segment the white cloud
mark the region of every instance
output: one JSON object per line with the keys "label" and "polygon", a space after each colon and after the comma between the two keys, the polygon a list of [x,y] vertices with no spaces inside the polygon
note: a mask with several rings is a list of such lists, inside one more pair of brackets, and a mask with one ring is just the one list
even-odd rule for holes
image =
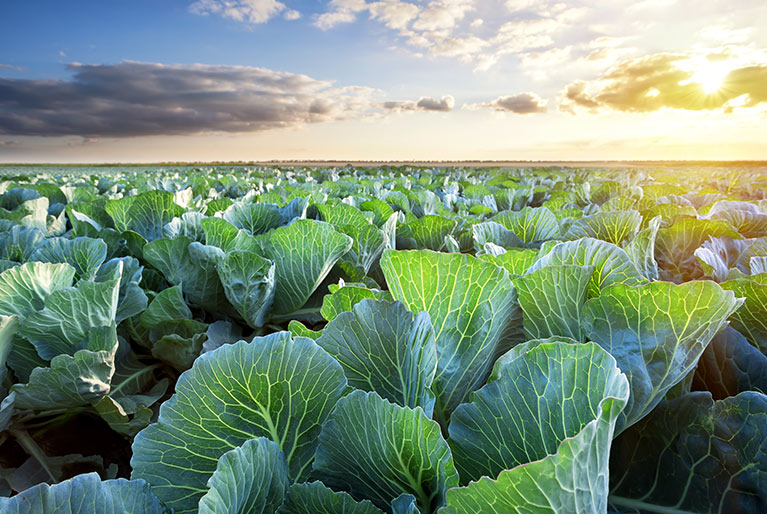
{"label": "white cloud", "polygon": [[255,24],[260,24],[266,22],[287,8],[284,4],[276,0],[198,0],[189,6],[190,12],[201,15],[215,14],[241,22]]}
{"label": "white cloud", "polygon": [[295,10],[289,10],[284,13],[283,17],[285,20],[292,21],[296,20],[301,18],[301,14],[299,11]]}
{"label": "white cloud", "polygon": [[367,5],[370,13],[370,18],[380,20],[388,27],[395,30],[405,29],[409,23],[416,17],[419,11],[418,6],[397,0],[386,0],[378,2],[374,2]]}
{"label": "white cloud", "polygon": [[533,8],[542,4],[542,2],[535,0],[508,0],[504,3],[506,7],[509,12],[514,13],[521,11],[527,11]]}
{"label": "white cloud", "polygon": [[540,19],[525,20],[508,22],[502,25],[494,38],[494,42],[498,44],[502,53],[516,53],[531,49],[537,49],[549,46],[554,44],[554,34],[561,28],[562,24],[556,20],[548,18]]}
{"label": "white cloud", "polygon": [[366,9],[367,6],[364,0],[333,0],[330,2],[331,10],[318,16],[315,21],[314,25],[322,30],[328,30],[340,24],[349,23],[356,21],[356,13]]}
{"label": "white cloud", "polygon": [[477,53],[490,44],[490,43],[480,38],[473,36],[463,38],[455,37],[449,37],[442,40],[433,46],[432,50],[435,55],[450,57],[465,57]]}
{"label": "white cloud", "polygon": [[465,105],[464,109],[470,110],[489,109],[502,112],[511,112],[517,114],[530,114],[546,112],[546,102],[544,101],[534,93],[528,92],[524,92],[508,96],[501,96],[490,102],[470,104]]}
{"label": "white cloud", "polygon": [[[702,4],[693,0],[626,0],[595,0],[588,2],[569,0],[506,0],[501,7],[486,0],[380,0],[366,4],[364,0],[332,0],[328,11],[317,18],[315,24],[325,30],[342,23],[350,23],[366,10],[370,18],[393,30],[399,43],[427,56],[453,58],[472,65],[475,71],[489,70],[508,55],[510,63],[520,63],[523,73],[536,79],[569,80],[565,75],[583,73],[593,74],[618,61],[655,47],[660,39],[681,50],[715,44],[750,44],[762,37],[753,28],[753,20],[767,14],[767,4],[762,0],[743,0],[735,6],[726,0],[711,0]],[[681,19],[671,35],[668,31],[667,19]],[[482,14],[482,18],[466,19],[471,12]],[[688,12],[697,12],[694,19],[689,19]],[[550,88],[552,94],[561,83]]]}
{"label": "white cloud", "polygon": [[720,44],[741,44],[746,43],[753,32],[753,28],[749,27],[734,29],[724,25],[719,25],[715,26],[710,26],[706,27],[700,31],[700,36],[709,41]]}
{"label": "white cloud", "polygon": [[426,7],[419,15],[417,19],[413,24],[413,29],[421,31],[431,31],[443,29],[452,29],[458,21],[462,20],[467,12],[474,10],[474,5],[473,0],[436,0],[429,3]]}
{"label": "white cloud", "polygon": [[339,11],[341,10],[320,14],[314,24],[315,26],[323,30],[328,30],[340,24],[349,23],[356,21],[356,14],[351,11]]}

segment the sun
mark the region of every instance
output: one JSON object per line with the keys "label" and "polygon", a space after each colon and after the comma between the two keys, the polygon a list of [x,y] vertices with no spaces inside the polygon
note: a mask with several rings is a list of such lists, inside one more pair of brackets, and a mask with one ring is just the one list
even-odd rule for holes
{"label": "sun", "polygon": [[721,89],[730,70],[729,67],[720,63],[713,63],[705,61],[699,63],[692,69],[693,73],[688,82],[699,84],[708,96],[717,92]]}

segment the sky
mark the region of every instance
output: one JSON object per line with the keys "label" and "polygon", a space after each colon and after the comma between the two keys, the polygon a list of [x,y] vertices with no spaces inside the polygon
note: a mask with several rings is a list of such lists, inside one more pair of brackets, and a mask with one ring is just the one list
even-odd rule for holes
{"label": "sky", "polygon": [[767,160],[767,1],[763,0],[550,0],[379,0],[80,0],[76,2],[7,0],[0,3],[0,162],[135,162],[306,160]]}

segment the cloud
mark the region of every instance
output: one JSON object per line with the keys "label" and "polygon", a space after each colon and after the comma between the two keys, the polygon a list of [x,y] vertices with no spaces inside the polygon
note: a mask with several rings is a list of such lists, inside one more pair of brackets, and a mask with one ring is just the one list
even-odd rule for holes
{"label": "cloud", "polygon": [[382,104],[384,109],[395,112],[417,111],[450,112],[454,106],[454,100],[452,96],[447,95],[439,99],[428,97],[422,97],[416,101],[387,101]]}
{"label": "cloud", "polygon": [[206,15],[213,14],[232,19],[236,21],[254,24],[260,24],[266,22],[287,8],[284,4],[276,0],[197,0],[189,6],[189,11],[195,14],[202,15]]}
{"label": "cloud", "polygon": [[580,108],[592,111],[607,109],[628,112],[649,112],[667,108],[697,111],[704,110],[719,110],[730,111],[735,104],[739,107],[751,107],[767,101],[767,63],[737,64],[722,59],[720,54],[701,55],[661,53],[623,61],[612,67],[601,77],[593,81],[575,81],[567,85],[561,96],[560,110],[573,113]]}
{"label": "cloud", "polygon": [[530,114],[546,112],[546,102],[535,94],[530,92],[524,92],[508,96],[501,96],[490,102],[470,104],[465,105],[464,108],[469,110],[490,109],[503,112],[510,112],[518,114]]}
{"label": "cloud", "polygon": [[538,49],[550,46],[554,44],[554,34],[562,28],[562,23],[554,19],[548,18],[542,18],[540,19],[525,20],[508,22],[502,25],[494,39],[494,43],[500,45],[500,51],[504,53],[517,53],[531,49]]}
{"label": "cloud", "polygon": [[[425,4],[398,0],[383,0],[367,3],[363,0],[331,0],[329,10],[316,18],[315,26],[327,30],[340,24],[355,22],[359,13],[367,11],[371,20],[379,21],[392,30],[409,46],[424,49],[433,56],[458,58],[461,62],[474,63],[474,70],[486,70],[496,64],[502,56],[509,54],[522,54],[527,51],[547,49],[556,44],[556,38],[561,32],[572,27],[574,22],[585,13],[584,8],[572,8],[563,3],[533,2],[514,0],[508,3],[511,15],[507,13],[487,22],[481,18],[467,19],[467,14],[481,8],[486,12],[485,6],[477,0],[432,0]],[[485,33],[480,37],[474,33],[481,27]],[[514,14],[518,11],[525,11],[522,15]]]}
{"label": "cloud", "polygon": [[527,11],[532,9],[541,4],[538,0],[508,0],[504,3],[506,7],[509,12],[514,13],[521,11]]}
{"label": "cloud", "polygon": [[448,37],[443,39],[432,47],[432,52],[436,55],[450,57],[468,57],[480,51],[490,44],[486,41],[473,35],[465,38],[455,37]]}
{"label": "cloud", "polygon": [[0,70],[22,71],[26,70],[26,67],[0,63]]}
{"label": "cloud", "polygon": [[409,23],[418,15],[419,10],[418,6],[397,0],[384,0],[367,4],[370,14],[370,19],[379,20],[384,23],[387,27],[396,30],[405,29]]}
{"label": "cloud", "polygon": [[327,30],[332,28],[339,24],[355,22],[356,18],[356,13],[365,10],[367,6],[364,0],[331,0],[330,4],[331,10],[318,16],[315,21],[314,25],[322,30]]}
{"label": "cloud", "polygon": [[456,25],[458,21],[462,20],[467,12],[474,10],[474,5],[473,0],[436,0],[428,3],[426,7],[419,15],[417,19],[413,24],[413,29],[420,31],[432,31],[444,29],[451,29]]}
{"label": "cloud", "polygon": [[68,80],[0,79],[0,134],[34,136],[129,137],[151,135],[184,135],[209,132],[252,132],[319,122],[370,117],[380,112],[377,90],[360,86],[334,87],[332,83],[303,75],[245,66],[175,65],[126,61],[115,65],[92,65],[72,64],[67,67],[75,74]]}
{"label": "cloud", "polygon": [[286,20],[291,21],[296,20],[301,18],[301,13],[296,10],[292,9],[287,11],[283,14],[283,18]]}

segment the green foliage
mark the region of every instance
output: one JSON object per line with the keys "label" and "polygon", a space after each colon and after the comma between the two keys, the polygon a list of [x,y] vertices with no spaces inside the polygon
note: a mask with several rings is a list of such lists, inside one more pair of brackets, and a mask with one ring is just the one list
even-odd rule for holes
{"label": "green foliage", "polygon": [[756,168],[746,181],[733,180],[733,170],[715,167],[624,169],[409,166],[220,166],[177,168],[34,168],[0,180],[0,512],[168,512],[320,514],[530,513],[695,514],[767,511],[765,430],[767,406],[767,205]]}
{"label": "green foliage", "polygon": [[391,502],[404,494],[414,496],[421,513],[434,513],[443,504],[447,489],[458,485],[458,475],[455,469],[449,447],[442,437],[439,425],[426,417],[422,410],[398,406],[383,399],[374,392],[355,391],[339,401],[320,435],[312,473],[329,487],[348,492],[355,498],[367,498],[379,508],[389,510]]}

